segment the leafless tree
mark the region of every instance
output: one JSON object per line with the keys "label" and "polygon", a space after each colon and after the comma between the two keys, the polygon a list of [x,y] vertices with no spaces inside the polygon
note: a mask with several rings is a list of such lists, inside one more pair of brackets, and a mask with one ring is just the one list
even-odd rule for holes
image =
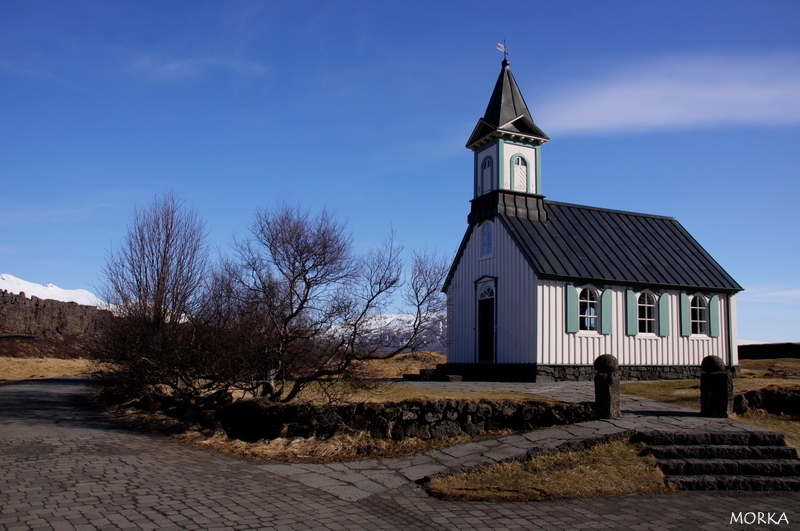
{"label": "leafless tree", "polygon": [[[351,239],[343,224],[326,211],[313,218],[308,211],[284,205],[272,211],[259,211],[251,228],[251,238],[237,245],[237,261],[226,265],[226,276],[234,282],[228,293],[237,300],[227,306],[238,310],[233,321],[247,330],[250,363],[244,364],[250,371],[248,390],[275,401],[290,401],[307,385],[357,377],[359,365],[353,361],[377,357],[389,357],[420,347],[433,322],[441,318],[444,308],[440,289],[446,270],[440,257],[429,254],[415,254],[409,278],[403,279],[400,247],[392,233],[382,245],[363,256],[354,256]],[[414,317],[410,330],[401,336],[389,334],[382,316],[400,290],[404,291],[400,297]]]}
{"label": "leafless tree", "polygon": [[[436,333],[445,307],[440,287],[447,270],[440,256],[415,252],[409,272],[404,273],[401,248],[392,232],[382,244],[362,256],[354,254],[351,237],[341,222],[327,210],[315,216],[298,207],[283,206],[257,212],[248,239],[236,244],[234,259],[222,259],[218,267],[210,269],[204,224],[170,192],[156,198],[147,208],[137,209],[120,247],[109,254],[105,270],[107,283],[104,295],[117,315],[105,325],[96,358],[107,363],[120,386],[136,393],[168,386],[173,396],[195,399],[213,392],[222,397],[233,387],[275,401],[290,401],[312,383],[324,390],[340,389],[339,381],[361,386],[366,382],[360,360],[388,357],[425,347],[426,340]],[[394,304],[398,312],[413,316],[401,334],[385,315]]]}
{"label": "leafless tree", "polygon": [[166,385],[179,393],[197,386],[197,369],[201,368],[194,345],[195,330],[192,322],[203,301],[203,285],[209,266],[205,226],[194,211],[188,209],[169,191],[154,199],[146,208],[135,208],[132,222],[126,230],[121,245],[109,253],[104,270],[106,282],[103,294],[116,316],[105,325],[96,356],[111,365],[115,374],[126,386],[140,390],[148,386]]}

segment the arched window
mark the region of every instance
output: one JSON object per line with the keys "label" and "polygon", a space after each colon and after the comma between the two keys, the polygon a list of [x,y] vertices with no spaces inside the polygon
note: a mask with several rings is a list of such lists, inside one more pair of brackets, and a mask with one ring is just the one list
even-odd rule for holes
{"label": "arched window", "polygon": [[483,194],[487,193],[493,189],[493,163],[491,157],[486,157],[483,161],[481,167],[481,193]]}
{"label": "arched window", "polygon": [[691,334],[708,334],[708,306],[705,297],[697,295],[691,298],[690,310],[691,330]]}
{"label": "arched window", "polygon": [[644,292],[639,295],[638,300],[638,329],[639,333],[656,333],[656,303],[655,298],[650,292]]}
{"label": "arched window", "polygon": [[513,190],[518,191],[527,192],[528,184],[528,169],[527,162],[522,156],[516,156],[513,161]]}
{"label": "arched window", "polygon": [[595,290],[589,288],[585,288],[580,291],[579,298],[579,329],[582,330],[596,331],[598,328],[598,296]]}
{"label": "arched window", "polygon": [[479,294],[479,300],[486,299],[490,299],[494,298],[494,290],[492,285],[485,285],[481,290]]}
{"label": "arched window", "polygon": [[487,256],[493,254],[493,223],[490,221],[486,221],[482,226],[481,232],[482,234],[482,247],[481,256]]}

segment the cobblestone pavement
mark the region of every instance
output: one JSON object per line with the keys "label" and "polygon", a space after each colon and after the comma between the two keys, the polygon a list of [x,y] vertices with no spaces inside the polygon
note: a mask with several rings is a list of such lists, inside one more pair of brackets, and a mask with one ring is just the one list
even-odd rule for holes
{"label": "cobblestone pavement", "polygon": [[[288,465],[240,460],[181,445],[163,437],[135,432],[84,406],[88,388],[79,380],[51,380],[0,386],[0,529],[387,529],[700,529],[730,528],[732,513],[772,513],[774,521],[785,514],[779,529],[800,528],[800,493],[681,493],[665,495],[527,503],[448,503],[428,497],[413,481],[427,475],[508,458],[538,446],[554,446],[570,439],[640,427],[659,429],[743,429],[735,422],[704,419],[651,402],[625,398],[622,419],[612,422],[596,421],[459,446],[406,459],[374,460],[324,465]],[[435,384],[420,382],[419,386],[471,386],[479,388],[498,388],[506,386],[570,400],[590,400],[590,384]]]}

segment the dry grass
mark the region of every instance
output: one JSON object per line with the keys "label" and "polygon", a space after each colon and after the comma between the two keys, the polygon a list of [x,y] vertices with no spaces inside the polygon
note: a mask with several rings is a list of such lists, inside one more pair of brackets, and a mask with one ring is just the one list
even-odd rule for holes
{"label": "dry grass", "polygon": [[800,450],[800,418],[781,415],[770,414],[761,410],[757,411],[749,411],[744,415],[734,416],[743,422],[784,434],[786,444]]}
{"label": "dry grass", "polygon": [[741,374],[741,379],[762,378],[767,378],[769,379],[776,378],[782,379],[800,376],[800,359],[794,358],[774,358],[776,359],[752,360],[740,360]]}
{"label": "dry grass", "polygon": [[435,369],[437,364],[442,364],[446,362],[446,356],[435,352],[414,352],[412,353],[402,354],[390,359],[382,360],[370,360],[362,362],[364,369],[371,375],[376,378],[391,379],[402,378],[404,374],[417,374],[424,369]]}
{"label": "dry grass", "polygon": [[557,499],[632,495],[671,492],[672,488],[667,485],[652,456],[638,457],[644,445],[619,441],[598,445],[588,450],[544,456],[525,462],[504,463],[479,472],[456,475],[432,480],[425,488],[430,494],[444,499],[462,501],[543,501]]}
{"label": "dry grass", "polygon": [[90,361],[85,359],[26,358],[0,357],[0,383],[33,379],[86,375],[91,373]]}
{"label": "dry grass", "polygon": [[[350,434],[339,434],[326,439],[306,438],[264,440],[254,443],[229,439],[221,430],[210,436],[194,430],[179,434],[173,435],[172,438],[200,448],[211,449],[233,457],[288,462],[330,463],[363,459],[403,457],[480,439],[475,437],[462,436],[427,440],[411,438],[398,441],[383,439],[375,439],[365,432],[358,432]],[[485,435],[481,438],[510,436],[511,431],[503,431]]]}
{"label": "dry grass", "polygon": [[[426,389],[394,382],[375,383],[371,389],[348,390],[338,389],[335,394],[343,399],[339,402],[353,403],[374,402],[397,402],[407,400],[437,400],[441,399],[462,400],[480,400],[499,401],[503,400],[520,401],[534,400],[549,403],[555,403],[560,401],[546,396],[516,391],[475,391]],[[319,404],[327,403],[328,397],[314,386],[310,386],[302,391],[297,399],[305,402]]]}
{"label": "dry grass", "polygon": [[699,380],[670,380],[666,381],[654,381],[628,382],[620,384],[620,393],[627,394],[672,404],[679,406],[700,409],[700,391]]}

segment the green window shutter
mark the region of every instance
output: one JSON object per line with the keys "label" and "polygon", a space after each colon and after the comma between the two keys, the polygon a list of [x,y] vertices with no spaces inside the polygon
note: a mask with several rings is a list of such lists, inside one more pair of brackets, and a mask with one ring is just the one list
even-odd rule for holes
{"label": "green window shutter", "polygon": [[613,293],[611,289],[605,289],[601,296],[600,322],[601,328],[601,334],[608,335],[613,333]]}
{"label": "green window shutter", "polygon": [[658,335],[661,337],[668,337],[670,334],[670,299],[668,293],[664,293],[659,297],[658,308]]}
{"label": "green window shutter", "polygon": [[579,316],[578,293],[574,285],[567,284],[565,288],[566,300],[566,331],[569,333],[577,333],[579,330]]}
{"label": "green window shutter", "polygon": [[630,336],[634,336],[638,334],[638,300],[635,292],[631,290],[626,290],[626,334]]}
{"label": "green window shutter", "polygon": [[709,335],[712,337],[719,337],[720,333],[719,299],[717,295],[711,297],[708,305]]}
{"label": "green window shutter", "polygon": [[689,296],[685,293],[681,293],[680,298],[680,307],[681,329],[681,336],[686,337],[691,336],[691,322],[690,301]]}

